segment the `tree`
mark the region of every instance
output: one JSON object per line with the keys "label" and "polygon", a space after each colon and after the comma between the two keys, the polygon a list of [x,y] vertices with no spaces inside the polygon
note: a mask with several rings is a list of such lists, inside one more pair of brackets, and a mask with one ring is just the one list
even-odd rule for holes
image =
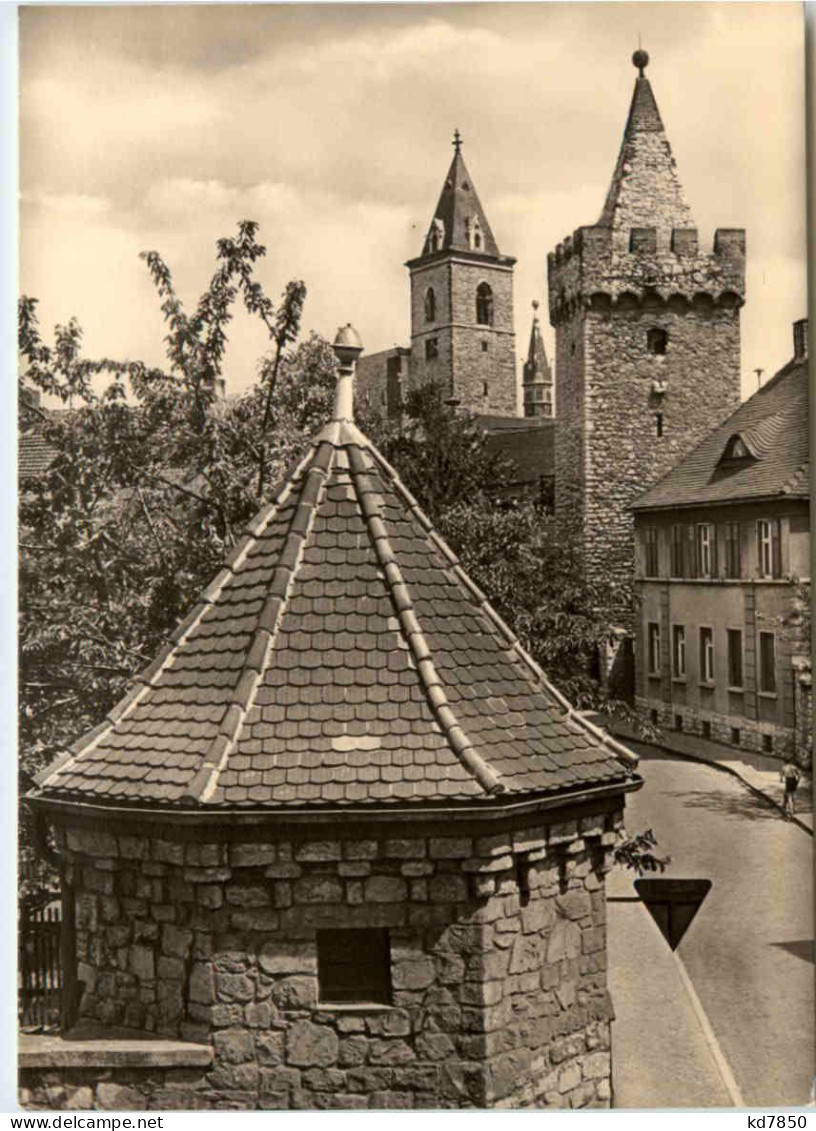
{"label": "tree", "polygon": [[[143,256],[157,288],[168,329],[166,370],[114,359],[89,360],[82,354],[82,333],[76,319],[56,328],[51,346],[40,337],[35,299],[21,298],[19,308],[20,383],[59,398],[69,408],[46,416],[42,431],[57,455],[43,478],[26,484],[20,500],[20,762],[23,784],[76,738],[97,723],[126,690],[129,679],[152,659],[258,507],[303,443],[303,429],[312,430],[328,417],[334,385],[334,359],[329,345],[314,335],[294,349],[306,292],[303,282],[289,283],[276,309],[253,276],[253,266],[266,250],[256,241],[256,224],[241,223],[237,238],[217,241],[217,269],[192,314],[186,312],[174,289],[170,270],[155,251]],[[257,382],[242,396],[225,400],[216,397],[234,305],[239,300],[268,327],[271,350],[259,363]]]}

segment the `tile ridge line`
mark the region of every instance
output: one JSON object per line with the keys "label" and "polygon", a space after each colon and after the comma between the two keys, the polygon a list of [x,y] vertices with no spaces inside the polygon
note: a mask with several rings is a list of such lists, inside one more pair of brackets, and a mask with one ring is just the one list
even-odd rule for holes
{"label": "tile ridge line", "polygon": [[306,471],[296,506],[256,626],[232,699],[222,720],[218,732],[211,742],[194,777],[185,788],[182,800],[204,805],[211,801],[222,773],[228,763],[246,719],[253,706],[270,661],[280,626],[314,521],[323,496],[336,449],[330,439],[325,439],[312,448],[300,471],[310,459],[311,464]]}
{"label": "tile ridge line", "polygon": [[100,723],[89,732],[83,735],[46,767],[37,778],[38,789],[45,789],[56,775],[62,773],[81,756],[93,750],[118,723],[127,717],[158,682],[162,674],[172,666],[174,656],[197,627],[209,608],[216,602],[228,580],[243,563],[250,545],[262,534],[292,490],[292,484],[314,454],[314,445],[310,445],[306,454],[280,488],[275,496],[247,525],[242,536],[224,560],[223,565],[201,593],[200,599],[170,633],[168,641],[149,665],[130,678],[135,686],[114,704]]}
{"label": "tile ridge line", "polygon": [[[496,771],[479,754],[458,720],[449,702],[415,612],[409,589],[400,569],[377,502],[372,500],[372,492],[361,492],[359,479],[371,473],[363,460],[358,444],[348,444],[347,449],[350,468],[358,501],[377,560],[384,574],[386,586],[396,611],[402,633],[407,643],[430,708],[450,747],[460,762],[487,794],[503,793],[506,789]],[[368,450],[378,455],[372,445]],[[396,476],[392,482],[400,483]]]}
{"label": "tile ridge line", "polygon": [[484,592],[475,584],[462,567],[456,555],[434,528],[430,520],[402,482],[398,474],[373,444],[369,450],[391,478],[394,488],[404,499],[415,516],[425,528],[430,540],[448,561],[450,570],[459,584],[467,590],[479,610],[489,622],[491,628],[504,646],[504,651],[512,654],[564,711],[567,721],[572,720],[613,752],[618,759],[633,767],[637,766],[639,759],[634,753],[603,730],[585,718],[575,707],[551,682],[543,670],[524,647],[516,633],[511,629],[492,605]]}

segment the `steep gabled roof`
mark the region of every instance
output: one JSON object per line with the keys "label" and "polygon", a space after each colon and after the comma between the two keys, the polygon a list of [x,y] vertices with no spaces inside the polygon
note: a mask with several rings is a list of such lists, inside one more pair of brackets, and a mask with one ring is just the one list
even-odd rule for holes
{"label": "steep gabled roof", "polygon": [[[634,510],[749,500],[777,496],[809,497],[808,359],[794,359],[784,367],[634,504]],[[733,440],[740,438],[749,454],[743,458],[732,458]]]}
{"label": "steep gabled roof", "polygon": [[617,163],[598,225],[628,231],[633,228],[694,228],[694,221],[677,174],[671,148],[650,83],[642,72],[649,59],[643,51],[636,65],[642,68],[636,82]]}
{"label": "steep gabled roof", "polygon": [[626,788],[632,777],[625,751],[581,719],[551,685],[464,572],[385,459],[338,408],[335,420],[319,434],[272,504],[261,510],[202,598],[131,692],[94,731],[84,737],[40,776],[37,797],[114,806],[219,810],[408,807],[570,795],[594,787]]}
{"label": "steep gabled roof", "polygon": [[[461,152],[461,142],[458,138],[454,143],[455,153],[442,189],[423,248],[423,256],[437,251],[450,251],[475,252],[494,257],[500,257],[498,247]],[[475,229],[480,232],[481,244],[477,249],[468,234]],[[437,222],[442,222],[441,241],[437,246],[434,241],[434,230]]]}
{"label": "steep gabled roof", "polygon": [[543,381],[548,383],[552,381],[552,376],[541,331],[538,313],[538,301],[533,301],[533,317],[527,359],[523,368],[523,380],[525,384]]}

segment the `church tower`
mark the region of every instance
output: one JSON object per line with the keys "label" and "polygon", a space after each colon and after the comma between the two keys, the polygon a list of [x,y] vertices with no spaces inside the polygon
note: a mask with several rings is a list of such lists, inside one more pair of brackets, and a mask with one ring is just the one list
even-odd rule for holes
{"label": "church tower", "polygon": [[513,267],[516,259],[501,255],[462,155],[462,140],[457,129],[453,144],[455,152],[420,256],[409,261],[411,293],[411,348],[410,381],[413,386],[436,380],[449,390],[450,400],[476,413],[514,416],[518,413],[513,310]]}
{"label": "church tower", "polygon": [[711,249],[702,249],[649,80],[644,75],[649,55],[639,49],[632,58],[639,71],[620,152],[601,216],[595,225],[579,228],[548,256],[549,317],[556,332],[556,400],[559,412],[556,445],[556,512],[582,531],[588,575],[628,584],[633,572],[633,523],[629,505],[737,407],[740,399],[740,309],[744,301],[745,231],[718,228]]}
{"label": "church tower", "polygon": [[551,369],[547,359],[544,343],[542,338],[538,313],[539,303],[535,299],[532,304],[533,308],[533,320],[527,359],[523,368],[523,405],[525,417],[554,417],[553,399],[553,381]]}

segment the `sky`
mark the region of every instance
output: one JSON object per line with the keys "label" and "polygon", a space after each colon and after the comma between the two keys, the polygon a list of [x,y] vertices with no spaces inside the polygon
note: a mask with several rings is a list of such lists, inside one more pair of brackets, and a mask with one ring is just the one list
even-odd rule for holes
{"label": "sky", "polygon": [[[409,342],[408,259],[419,253],[450,161],[453,129],[462,130],[464,155],[502,253],[514,256],[517,351],[526,352],[533,298],[546,305],[546,255],[568,232],[597,220],[614,167],[636,74],[630,59],[639,37],[651,56],[650,78],[704,247],[717,227],[747,228],[747,301],[743,311],[743,392],[756,389],[755,367],[771,376],[792,354],[791,322],[806,315],[803,15],[799,3],[426,4],[29,7],[20,11],[20,290],[39,299],[44,330],[75,315],[84,329],[86,354],[163,362],[165,332],[158,302],[139,252],[155,248],[167,259],[182,298],[192,306],[215,268],[215,243],[244,219],[257,220],[268,252],[258,276],[274,298],[290,278],[304,278],[308,291],[302,327],[332,338],[339,324],[352,321],[369,352]],[[240,313],[232,324],[225,368],[229,392],[249,385],[267,344],[262,326]],[[544,318],[545,342],[552,361],[554,334]]]}

